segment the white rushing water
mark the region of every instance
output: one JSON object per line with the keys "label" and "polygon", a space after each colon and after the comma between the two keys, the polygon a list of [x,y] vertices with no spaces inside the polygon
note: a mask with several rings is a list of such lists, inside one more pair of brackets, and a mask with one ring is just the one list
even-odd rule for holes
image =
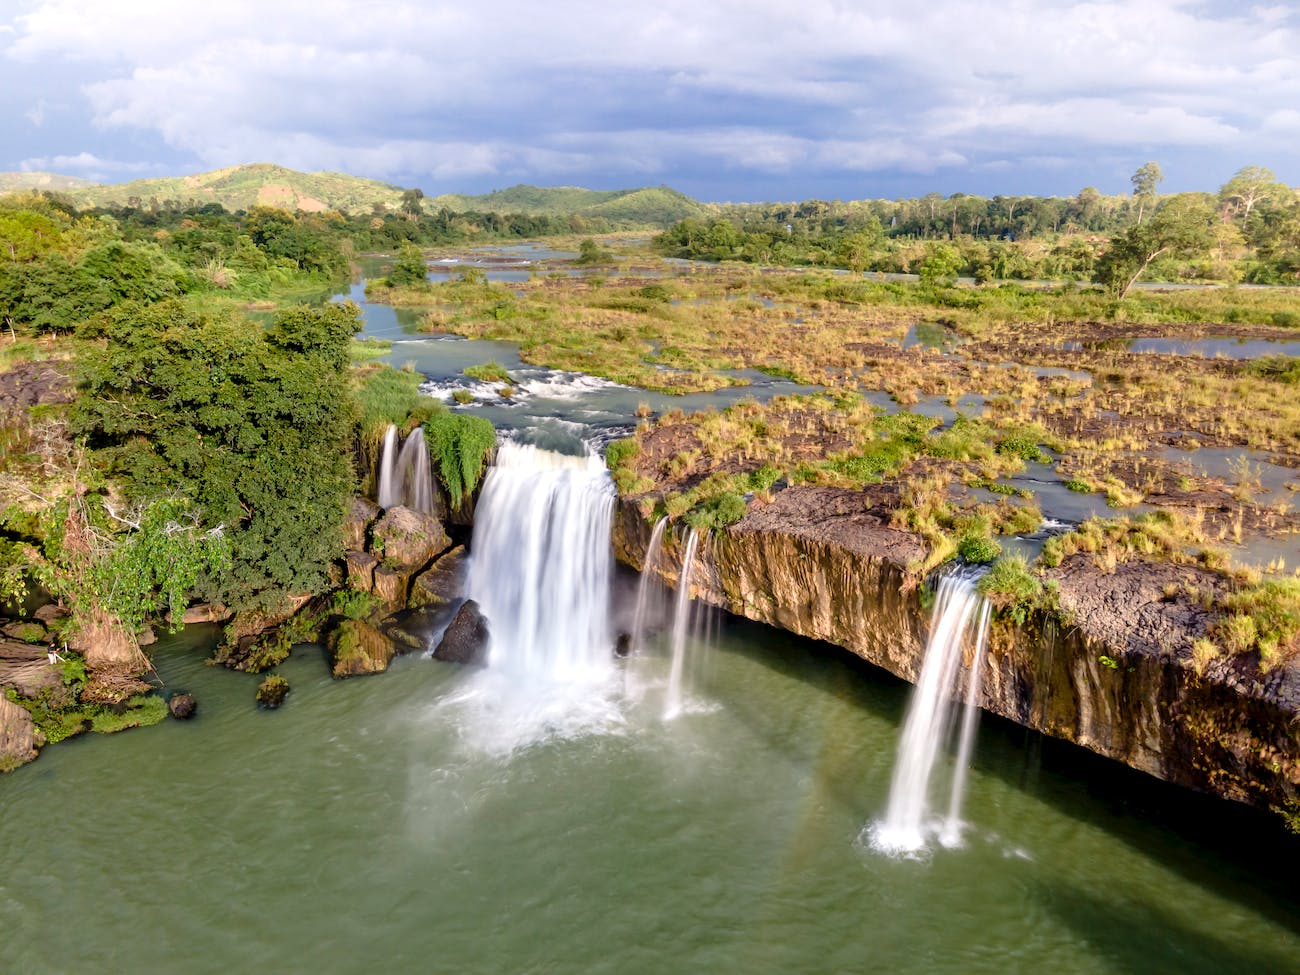
{"label": "white rushing water", "polygon": [[[913,855],[925,849],[929,835],[936,835],[946,847],[960,844],[960,809],[976,727],[980,674],[987,638],[989,606],[976,589],[978,573],[962,570],[948,574],[940,581],[920,676],[913,691],[900,741],[885,817],[870,828],[870,844],[879,851],[895,855]],[[964,647],[970,646],[970,661],[966,671],[965,713],[962,722],[945,818],[937,819],[930,806],[935,768],[953,725],[952,705],[959,699]]]}
{"label": "white rushing water", "polygon": [[511,441],[501,444],[477,502],[466,593],[479,604],[489,631],[488,667],[468,674],[459,688],[434,705],[459,727],[461,738],[472,750],[504,756],[547,740],[616,732],[624,727],[625,717],[613,656],[614,636],[611,611],[613,575],[611,527],[615,493],[603,461],[597,456],[572,457]]}
{"label": "white rushing water", "polygon": [[491,633],[489,666],[532,679],[572,681],[607,675],[611,668],[613,638],[610,614],[613,568],[611,533],[614,490],[602,460],[597,456],[573,457],[507,441],[499,449],[495,465],[490,468],[476,510],[468,593],[479,603]]}
{"label": "white rushing water", "polygon": [[641,652],[645,649],[649,618],[653,608],[651,604],[663,589],[663,585],[656,571],[662,548],[662,540],[668,519],[662,516],[654,525],[638,583],[637,597],[630,636],[630,648],[633,653]]}
{"label": "white rushing water", "polygon": [[690,582],[700,535],[693,527],[688,535],[679,572],[672,630],[672,649],[671,666],[667,691],[664,716],[668,721],[682,712],[684,697],[684,677],[687,640],[691,630],[691,601]]}
{"label": "white rushing water", "polygon": [[385,435],[381,451],[376,500],[382,509],[402,505],[426,514],[435,512],[435,490],[430,459],[422,427],[418,427],[407,436],[399,448],[397,427],[390,425]]}

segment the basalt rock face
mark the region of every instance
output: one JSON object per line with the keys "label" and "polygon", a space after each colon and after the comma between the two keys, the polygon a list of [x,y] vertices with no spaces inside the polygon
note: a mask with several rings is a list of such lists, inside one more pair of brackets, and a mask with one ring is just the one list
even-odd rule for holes
{"label": "basalt rock face", "polygon": [[[982,686],[984,709],[1181,785],[1258,806],[1286,809],[1300,791],[1300,665],[1288,663],[1262,676],[1251,661],[1232,657],[1214,660],[1199,673],[1192,661],[1192,641],[1205,634],[1212,618],[1185,592],[1214,586],[1213,574],[1189,567],[1133,561],[1104,573],[1087,556],[1074,556],[1051,573],[1059,588],[1060,613],[1034,613],[1020,626],[1007,619],[994,620]],[[913,683],[919,674],[929,622],[907,568],[924,556],[924,544],[912,534],[895,529],[856,492],[798,486],[781,492],[767,506],[752,505],[745,518],[700,546],[692,581],[695,597],[733,613],[843,647]],[[641,569],[652,528],[634,499],[620,499],[613,530],[619,560]],[[680,548],[667,541],[659,572],[667,585],[676,585]]]}
{"label": "basalt rock face", "polygon": [[38,748],[45,743],[44,735],[35,727],[32,717],[25,708],[0,695],[0,772],[9,771],[37,757]]}

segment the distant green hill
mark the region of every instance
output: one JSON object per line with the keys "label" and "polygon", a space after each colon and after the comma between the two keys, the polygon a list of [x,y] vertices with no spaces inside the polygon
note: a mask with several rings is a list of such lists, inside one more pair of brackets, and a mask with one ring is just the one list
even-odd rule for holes
{"label": "distant green hill", "polygon": [[143,179],[121,184],[87,186],[68,193],[82,206],[124,205],[134,199],[147,205],[151,199],[178,201],[182,204],[216,202],[231,210],[246,210],[259,203],[312,212],[332,209],[349,212],[367,212],[376,204],[397,208],[403,188],[379,181],[337,173],[305,173],[266,163],[230,167],[190,176]]}
{"label": "distant green hill", "polygon": [[574,187],[542,187],[518,185],[484,195],[448,194],[425,200],[426,207],[434,209],[444,207],[455,212],[475,211],[479,212],[520,213],[535,216],[576,216],[602,219],[624,224],[667,226],[687,217],[707,215],[708,210],[704,205],[668,187],[650,187],[630,190],[598,191]]}
{"label": "distant green hill", "polygon": [[[376,205],[397,210],[404,188],[379,181],[337,173],[303,173],[272,164],[260,163],[236,166],[188,176],[142,179],[120,184],[95,184],[81,179],[42,173],[0,173],[0,192],[26,188],[59,190],[83,207],[173,201],[183,204],[215,202],[230,210],[247,210],[258,203],[308,211],[337,210],[350,213],[367,213]],[[687,217],[708,216],[709,208],[666,186],[602,192],[576,187],[543,187],[519,185],[483,195],[449,194],[423,199],[424,210],[432,213],[444,207],[454,212],[508,213],[567,218],[577,216],[624,226],[668,226]]]}
{"label": "distant green hill", "polygon": [[95,185],[89,181],[79,178],[43,172],[0,172],[0,194],[26,190],[47,190],[61,192]]}

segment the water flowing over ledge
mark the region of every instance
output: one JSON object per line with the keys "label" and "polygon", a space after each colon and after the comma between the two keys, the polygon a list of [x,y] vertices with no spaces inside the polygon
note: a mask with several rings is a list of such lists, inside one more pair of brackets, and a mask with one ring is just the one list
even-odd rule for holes
{"label": "water flowing over ledge", "polygon": [[[1294,662],[1278,668],[1263,680],[1228,666],[1199,671],[1191,658],[1191,637],[1208,624],[1193,604],[1176,616],[1161,595],[1192,569],[1136,563],[1103,573],[1084,555],[1075,555],[1053,571],[1062,610],[1031,612],[1021,625],[995,620],[976,691],[981,708],[1052,737],[1064,739],[1170,782],[1258,807],[1286,810],[1300,790],[1300,669]],[[908,566],[920,563],[925,551],[920,538],[890,526],[888,515],[866,507],[860,493],[820,487],[792,487],[778,493],[769,505],[751,506],[743,520],[718,533],[691,573],[695,599],[744,617],[839,646],[915,684],[924,655],[926,623]],[[619,561],[641,569],[653,527],[638,498],[621,498],[613,531]],[[672,586],[676,574],[660,561],[650,569]]]}

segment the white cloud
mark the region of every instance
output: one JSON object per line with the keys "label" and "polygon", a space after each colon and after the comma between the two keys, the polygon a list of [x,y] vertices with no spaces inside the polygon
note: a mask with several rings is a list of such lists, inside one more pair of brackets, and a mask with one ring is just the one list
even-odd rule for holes
{"label": "white cloud", "polygon": [[232,0],[204,5],[165,0],[32,0],[5,51],[11,66],[77,64],[91,117],[102,133],[154,133],[169,146],[213,165],[266,157],[305,168],[362,169],[378,175],[420,172],[443,178],[532,172],[533,178],[619,167],[626,172],[669,172],[694,160],[757,173],[795,173],[803,166],[862,172],[988,165],[1013,153],[1075,157],[1128,147],[1147,158],[1159,148],[1276,147],[1300,94],[1300,30],[1291,5],[1216,8],[1198,0],[1010,0],[997,6],[949,0],[927,3],[754,0],[660,0],[653,6],[500,0],[479,10],[445,2],[322,0]]}
{"label": "white cloud", "polygon": [[126,162],[101,158],[91,152],[83,151],[74,155],[61,155],[34,157],[22,160],[19,166],[20,170],[27,172],[36,171],[48,171],[99,176],[111,174],[137,174],[147,172],[154,168],[149,163]]}

